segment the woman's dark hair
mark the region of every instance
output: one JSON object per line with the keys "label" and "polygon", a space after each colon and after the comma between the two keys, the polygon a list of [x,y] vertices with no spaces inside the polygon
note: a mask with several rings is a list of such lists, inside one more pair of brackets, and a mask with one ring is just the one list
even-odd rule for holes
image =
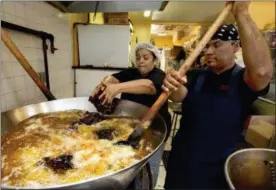
{"label": "woman's dark hair", "polygon": [[182,47],[178,54],[176,58],[177,61],[181,61],[179,60],[183,59],[185,60],[186,58],[186,54],[183,48]]}

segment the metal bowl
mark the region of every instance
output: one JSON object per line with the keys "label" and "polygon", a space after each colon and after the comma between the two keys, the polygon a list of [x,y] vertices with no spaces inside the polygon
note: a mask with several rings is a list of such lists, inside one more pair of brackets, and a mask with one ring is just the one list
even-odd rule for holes
{"label": "metal bowl", "polygon": [[276,189],[275,182],[275,167],[276,151],[272,149],[250,148],[249,149],[245,149],[237,151],[230,155],[227,159],[224,168],[224,170],[227,182],[230,188],[234,190],[237,189]]}
{"label": "metal bowl", "polygon": [[[85,180],[70,184],[60,185],[48,187],[38,188],[41,189],[125,189],[135,177],[147,162],[150,157],[159,149],[164,141],[167,132],[165,122],[162,117],[159,115],[153,120],[152,124],[148,130],[154,130],[154,136],[145,137],[146,140],[153,143],[155,150],[137,163],[114,173],[109,174]],[[96,111],[96,108],[88,101],[88,97],[79,97],[77,98],[71,98],[51,101],[27,106],[19,108],[2,113],[1,126],[1,135],[2,135],[13,127],[18,123],[30,117],[39,113],[45,113],[75,109],[86,110],[94,112]],[[111,115],[132,116],[139,118],[146,112],[149,108],[140,104],[129,101],[124,100],[120,100],[113,114]],[[15,187],[9,186],[5,186],[1,184],[1,189],[33,189],[31,188]]]}

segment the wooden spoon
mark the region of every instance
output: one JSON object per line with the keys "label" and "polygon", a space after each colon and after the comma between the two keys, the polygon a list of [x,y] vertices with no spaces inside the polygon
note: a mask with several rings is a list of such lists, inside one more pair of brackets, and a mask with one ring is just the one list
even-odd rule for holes
{"label": "wooden spoon", "polygon": [[[233,3],[228,3],[223,9],[214,22],[197,45],[195,49],[193,51],[185,61],[179,70],[180,75],[183,76],[185,75],[187,71],[192,65],[198,56],[203,50],[204,48],[211,39],[212,37],[223,22],[226,18],[230,12],[233,6]],[[141,120],[141,123],[134,130],[129,136],[127,140],[125,141],[120,141],[116,144],[130,145],[134,146],[133,145],[137,144],[137,141],[139,141],[145,129],[146,129],[150,126],[153,119],[154,119],[162,105],[166,102],[171,93],[172,92],[162,92],[162,93],[156,101],[152,106],[144,115]]]}

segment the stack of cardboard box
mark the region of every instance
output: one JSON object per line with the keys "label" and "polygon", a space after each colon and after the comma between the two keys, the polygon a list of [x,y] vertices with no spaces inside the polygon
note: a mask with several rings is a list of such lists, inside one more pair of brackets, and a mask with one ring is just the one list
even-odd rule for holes
{"label": "stack of cardboard box", "polygon": [[117,13],[105,13],[104,16],[104,22],[105,24],[116,25],[129,25],[128,13],[126,12],[119,12]]}
{"label": "stack of cardboard box", "polygon": [[253,116],[250,121],[249,126],[247,130],[246,137],[246,141],[252,145],[256,148],[276,148],[275,135],[275,116]]}

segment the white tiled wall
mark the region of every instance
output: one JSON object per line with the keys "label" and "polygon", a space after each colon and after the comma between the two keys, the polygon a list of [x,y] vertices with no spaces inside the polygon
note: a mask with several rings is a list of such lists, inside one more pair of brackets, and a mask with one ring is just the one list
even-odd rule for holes
{"label": "white tiled wall", "polygon": [[[48,49],[48,60],[50,83],[50,87],[52,92],[56,98],[64,98],[73,96],[73,72],[71,68],[72,58],[72,47],[69,21],[58,17],[59,10],[56,9],[44,2],[1,2],[1,20],[27,27],[33,29],[42,31],[53,34],[55,38],[55,45],[58,49],[53,55]],[[46,99],[39,89],[25,71],[6,47],[4,43],[1,40],[1,112],[26,105],[46,101]],[[42,47],[42,41],[40,38],[30,35],[10,30],[6,30],[11,38],[32,66],[37,72],[41,72],[45,71]],[[50,42],[47,40],[48,47],[50,47]]]}

